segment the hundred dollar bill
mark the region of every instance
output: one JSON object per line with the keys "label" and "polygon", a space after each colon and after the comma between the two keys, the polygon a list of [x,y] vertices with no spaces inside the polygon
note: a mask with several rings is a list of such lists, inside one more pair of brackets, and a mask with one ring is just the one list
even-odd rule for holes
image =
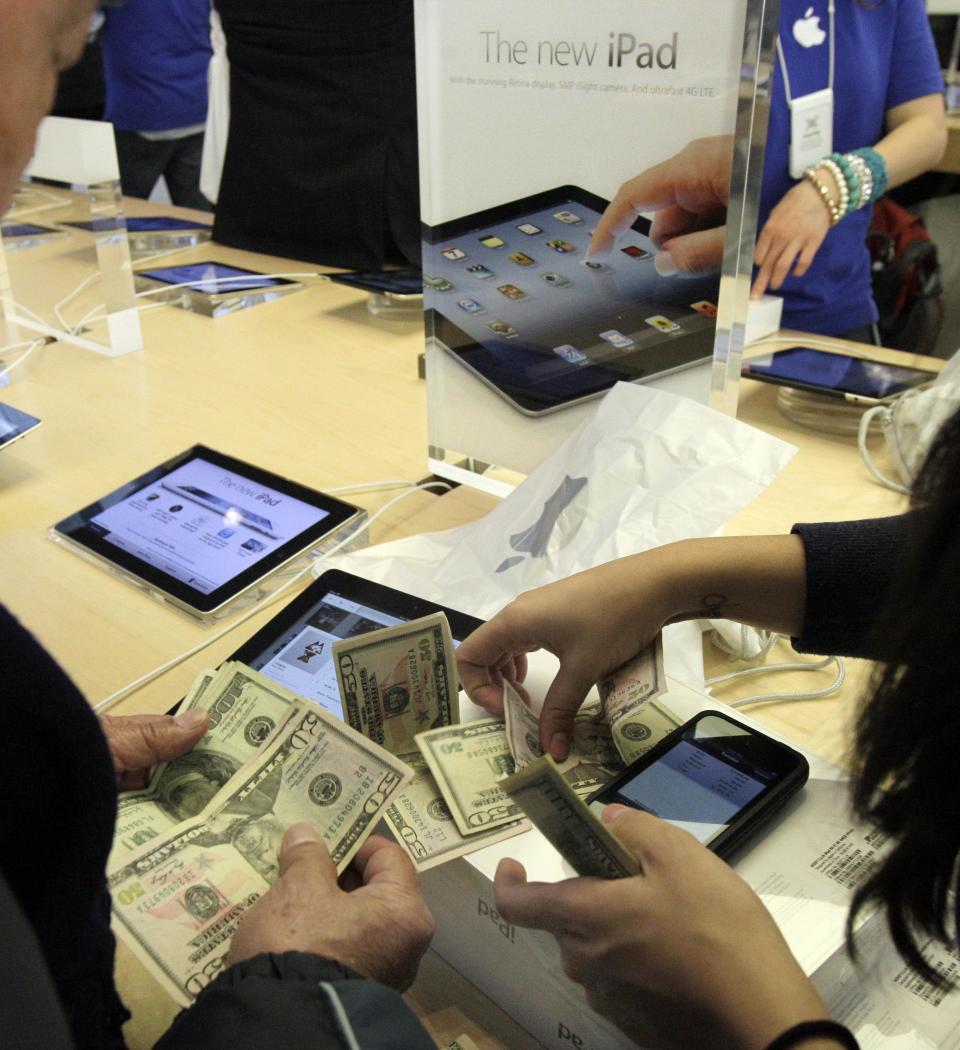
{"label": "hundred dollar bill", "polygon": [[325,841],[339,873],[343,870],[411,775],[404,764],[313,704],[296,704],[263,748],[248,762],[199,815],[149,843],[135,855],[108,870],[117,932],[178,1002],[188,1004],[222,969],[229,942],[242,916],[279,875],[278,852],[286,826],[300,821],[312,824]]}
{"label": "hundred dollar bill", "polygon": [[637,861],[576,795],[564,779],[551,756],[547,755],[501,782],[503,789],[579,875],[606,878],[628,877],[640,871]]}
{"label": "hundred dollar bill", "polygon": [[461,833],[470,836],[514,821],[521,817],[520,810],[503,791],[499,779],[514,772],[515,764],[508,748],[504,723],[489,718],[417,734],[416,741]]}
{"label": "hundred dollar bill", "polygon": [[526,820],[519,820],[465,837],[458,830],[452,814],[424,759],[419,755],[408,760],[413,772],[413,778],[385,812],[385,821],[401,846],[405,849],[419,871],[423,871],[521,833],[531,827]]}
{"label": "hundred dollar bill", "polygon": [[418,752],[415,738],[418,733],[459,722],[459,683],[450,628],[445,615],[440,611],[413,621],[334,642],[332,651],[345,719],[352,727],[395,755],[407,756]]}
{"label": "hundred dollar bill", "polygon": [[[610,728],[602,721],[599,704],[595,702],[582,708],[575,717],[572,747],[568,758],[557,765],[558,770],[579,797],[584,798],[598,789],[615,776],[624,766],[611,737]],[[539,742],[539,719],[509,682],[505,680],[503,691],[504,724],[509,747],[517,769],[521,769],[542,757],[543,751]]]}
{"label": "hundred dollar bill", "polygon": [[218,672],[206,671],[199,676],[185,699],[183,711],[199,708],[206,710],[211,720],[211,728],[189,753],[156,768],[146,790],[122,793],[118,800],[118,813],[110,866],[133,853],[150,840],[170,830],[182,821],[199,814],[213,797],[257,751],[298,699],[296,695],[239,662],[228,662]]}

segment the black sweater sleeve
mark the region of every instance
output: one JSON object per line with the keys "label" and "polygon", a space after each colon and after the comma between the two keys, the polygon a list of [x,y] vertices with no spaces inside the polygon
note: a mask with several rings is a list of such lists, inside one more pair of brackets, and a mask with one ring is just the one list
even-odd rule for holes
{"label": "black sweater sleeve", "polygon": [[892,580],[910,545],[910,514],[895,517],[820,524],[796,524],[792,531],[803,539],[806,555],[806,605],[802,634],[792,641],[797,651],[833,655],[844,655],[881,660],[885,658],[882,641],[874,635],[875,620],[883,605]]}
{"label": "black sweater sleeve", "polygon": [[290,952],[281,954],[263,954],[231,966],[201,992],[193,1006],[179,1015],[154,1050],[245,1050],[256,1047],[282,1047],[286,1050],[394,1050],[435,1050],[435,1045],[399,993],[375,981],[367,980],[336,962],[309,953]]}

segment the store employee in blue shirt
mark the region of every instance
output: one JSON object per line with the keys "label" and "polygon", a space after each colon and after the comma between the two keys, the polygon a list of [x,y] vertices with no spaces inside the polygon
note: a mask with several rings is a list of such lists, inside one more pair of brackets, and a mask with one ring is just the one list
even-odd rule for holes
{"label": "store employee in blue shirt", "polygon": [[[769,289],[784,297],[782,326],[869,341],[877,313],[872,297],[870,262],[865,242],[873,203],[888,186],[898,185],[929,169],[941,158],[946,142],[942,79],[923,0],[783,0],[758,222],[753,295],[757,299]],[[656,263],[662,274],[720,269],[732,150],[729,136],[693,140],[683,151],[624,184],[597,227],[591,251],[601,255],[642,211],[656,211],[650,235],[659,247]]]}

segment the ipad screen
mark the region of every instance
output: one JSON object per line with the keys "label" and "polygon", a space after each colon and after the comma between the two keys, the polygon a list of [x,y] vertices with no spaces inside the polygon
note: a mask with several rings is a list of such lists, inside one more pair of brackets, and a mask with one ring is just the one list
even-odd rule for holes
{"label": "ipad screen", "polygon": [[284,279],[267,277],[248,270],[224,264],[209,262],[137,271],[137,276],[144,277],[169,285],[184,285],[195,291],[210,295],[228,294],[237,291],[283,285],[293,283]]}
{"label": "ipad screen", "polygon": [[[338,717],[342,714],[331,647],[335,641],[404,622],[437,610],[439,606],[337,570],[325,574],[234,654],[233,659],[241,660],[283,686],[316,702]],[[452,610],[445,609],[457,645],[482,622]]]}
{"label": "ipad screen", "polygon": [[599,261],[586,257],[592,234],[606,202],[573,186],[483,213],[480,223],[467,218],[432,231],[423,258],[426,306],[435,311],[436,331],[442,342],[468,365],[523,407],[537,412],[608,388],[616,381],[643,378],[711,356],[719,285],[719,276],[660,276],[654,262],[656,248],[645,234],[634,228],[621,235],[609,256]]}
{"label": "ipad screen", "polygon": [[108,542],[154,566],[204,595],[212,592],[328,515],[326,511],[262,485],[251,483],[250,479],[197,457],[90,518],[90,525]]}
{"label": "ipad screen", "polygon": [[0,448],[9,444],[39,425],[41,421],[37,418],[8,405],[0,404]]}
{"label": "ipad screen", "polygon": [[356,507],[201,446],[196,447],[125,485],[57,525],[55,530],[202,612],[214,609],[356,515]]}

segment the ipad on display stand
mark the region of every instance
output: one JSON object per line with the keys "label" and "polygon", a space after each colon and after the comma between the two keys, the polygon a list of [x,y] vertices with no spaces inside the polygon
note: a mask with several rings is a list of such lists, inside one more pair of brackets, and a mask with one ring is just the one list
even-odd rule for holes
{"label": "ipad on display stand", "polygon": [[230,657],[252,667],[281,685],[319,704],[340,719],[342,712],[331,647],[335,641],[411,620],[438,611],[446,613],[456,645],[483,622],[466,614],[338,570],[330,570],[324,573],[285,607],[281,613],[265,625]]}
{"label": "ipad on display stand", "polygon": [[214,318],[269,301],[302,289],[305,285],[293,280],[265,275],[243,268],[212,261],[160,267],[135,271],[135,284],[140,291],[157,290],[156,299]]}
{"label": "ipad on display stand", "polygon": [[5,449],[15,442],[41,425],[41,420],[10,405],[0,403],[0,450]]}
{"label": "ipad on display stand", "polygon": [[615,243],[608,256],[597,260],[586,255],[592,233],[609,202],[577,186],[562,186],[424,230],[423,265],[427,328],[444,350],[522,413],[537,416],[601,395],[619,381],[641,382],[694,366],[712,358],[720,275],[660,275],[655,266],[656,247],[649,239],[649,221],[640,217]]}
{"label": "ipad on display stand", "polygon": [[355,532],[365,515],[360,508],[199,444],[125,484],[53,526],[50,535],[162,601],[207,622],[230,613],[241,600],[248,604],[270,593],[269,580],[280,569]]}
{"label": "ipad on display stand", "polygon": [[[195,246],[210,240],[212,236],[212,226],[206,222],[169,216],[128,216],[123,221],[127,232],[131,253],[135,255]],[[89,232],[102,233],[117,229],[121,220],[112,218],[87,221],[66,221],[62,225]]]}
{"label": "ipad on display stand", "polygon": [[421,270],[414,267],[382,271],[358,271],[330,274],[329,278],[333,282],[368,291],[367,307],[369,312],[377,317],[421,321],[423,305],[423,283]]}
{"label": "ipad on display stand", "polygon": [[0,233],[6,250],[18,250],[52,242],[63,238],[67,236],[63,230],[34,223],[9,221],[0,225]]}

